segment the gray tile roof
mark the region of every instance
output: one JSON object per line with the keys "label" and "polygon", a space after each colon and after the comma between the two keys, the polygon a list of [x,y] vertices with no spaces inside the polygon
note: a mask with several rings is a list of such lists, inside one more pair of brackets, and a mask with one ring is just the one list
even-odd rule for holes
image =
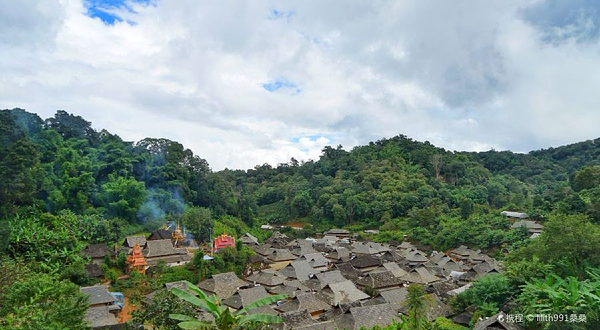
{"label": "gray tile roof", "polygon": [[405,303],[408,292],[407,287],[395,288],[397,289],[388,290],[380,292],[381,297],[388,303],[392,305],[395,310],[400,311],[404,311],[405,307],[404,303]]}
{"label": "gray tile roof", "polygon": [[268,259],[269,259],[276,262],[283,261],[295,260],[297,257],[292,254],[289,250],[285,249],[276,249],[268,255]]}
{"label": "gray tile roof", "polygon": [[279,271],[280,274],[287,277],[297,279],[300,281],[306,281],[319,272],[312,267],[307,260],[297,260],[292,262],[287,266]]}
{"label": "gray tile roof", "polygon": [[340,264],[336,264],[335,266],[341,273],[344,277],[350,280],[355,280],[359,278],[360,277],[364,276],[363,272],[355,268],[349,263],[342,263]]}
{"label": "gray tile roof", "polygon": [[427,284],[441,280],[440,278],[432,274],[426,267],[420,266],[410,272],[402,278],[402,279],[412,283]]}
{"label": "gray tile roof", "polygon": [[350,250],[344,247],[335,247],[332,251],[328,253],[326,257],[330,259],[337,260],[347,261],[350,257]]}
{"label": "gray tile roof", "polygon": [[173,246],[171,239],[164,239],[162,240],[152,240],[146,242],[146,249],[145,257],[148,258],[158,257],[165,256],[176,255],[180,254]]}
{"label": "gray tile roof", "polygon": [[315,293],[307,292],[309,293],[305,293],[299,294],[291,300],[276,308],[282,312],[286,312],[302,310],[306,309],[310,313],[331,309],[331,305],[321,300],[319,296]]}
{"label": "gray tile roof", "polygon": [[323,254],[319,252],[314,252],[316,253],[311,253],[302,255],[299,260],[305,260],[309,261],[310,265],[313,267],[317,268],[322,267],[326,267],[330,262]]}
{"label": "gray tile roof", "polygon": [[109,293],[108,289],[108,285],[94,285],[96,286],[81,287],[80,290],[82,293],[88,296],[88,303],[93,306],[94,305],[110,303],[117,301],[117,299]]}
{"label": "gray tile roof", "polygon": [[137,244],[139,244],[140,247],[143,247],[146,243],[146,238],[143,236],[127,236],[124,242],[124,246],[131,247],[132,247]]}
{"label": "gray tile roof", "polygon": [[283,284],[286,279],[286,277],[279,274],[272,270],[262,270],[262,271],[254,273],[245,279],[249,282],[263,285],[268,286],[275,286]]}
{"label": "gray tile roof", "polygon": [[281,316],[284,320],[284,322],[287,326],[291,328],[295,328],[314,324],[316,321],[314,320],[306,309],[301,309],[299,310],[295,310],[283,313]]}
{"label": "gray tile roof", "polygon": [[291,251],[294,255],[299,256],[305,255],[308,254],[317,253],[319,252],[315,250],[312,245],[301,245],[295,248]]}
{"label": "gray tile roof", "polygon": [[227,298],[231,296],[241,287],[248,285],[246,282],[240,279],[232,271],[227,273],[215,274],[211,278],[204,281],[199,284],[198,287],[205,291],[216,294],[219,298],[223,299]]}
{"label": "gray tile roof", "polygon": [[507,217],[525,219],[523,218],[528,218],[529,216],[527,213],[517,212],[508,211],[504,211],[500,214]]}
{"label": "gray tile roof", "polygon": [[237,293],[227,298],[222,300],[222,303],[225,305],[238,310],[242,308],[241,296]]}
{"label": "gray tile roof", "polygon": [[240,289],[238,292],[240,296],[243,308],[254,302],[260,299],[267,297],[271,296],[270,295],[265,289],[263,286],[258,286],[247,289]]}
{"label": "gray tile roof", "polygon": [[104,243],[98,243],[100,244],[95,244],[89,245],[82,251],[85,256],[92,258],[103,258],[106,256],[111,254],[109,250],[107,245]]}
{"label": "gray tile roof", "polygon": [[331,320],[323,322],[315,323],[311,325],[307,325],[299,327],[293,327],[294,330],[336,330],[337,328],[336,323],[332,320]]}
{"label": "gray tile roof", "polygon": [[246,233],[239,238],[240,242],[244,244],[258,244],[258,240],[256,237],[249,233]]}
{"label": "gray tile roof", "polygon": [[389,288],[401,285],[404,281],[400,278],[394,276],[392,272],[388,271],[383,271],[374,273],[375,272],[368,273],[365,277],[357,279],[355,284],[365,287],[369,287],[377,289]]}
{"label": "gray tile roof", "polygon": [[89,324],[92,328],[99,327],[108,326],[117,324],[117,320],[115,316],[110,313],[108,306],[95,306],[93,307],[89,307],[85,314],[85,319]]}
{"label": "gray tile roof", "polygon": [[395,277],[401,277],[407,274],[407,271],[401,268],[397,263],[389,262],[388,263],[384,263],[383,266],[386,270],[390,271]]}
{"label": "gray tile roof", "polygon": [[375,326],[385,327],[395,321],[399,322],[400,320],[397,313],[391,305],[387,304],[382,304],[380,305],[362,307],[355,307],[350,309],[350,314],[353,320],[353,329],[359,329],[362,327],[369,329]]}
{"label": "gray tile roof", "polygon": [[260,244],[262,245],[254,246],[253,245],[253,249],[257,254],[267,257],[265,256],[269,256],[275,249],[273,249],[270,245],[266,244]]}
{"label": "gray tile roof", "polygon": [[325,232],[324,231],[324,236],[328,236],[345,235],[350,235],[350,233],[348,230],[344,229],[331,229]]}
{"label": "gray tile roof", "polygon": [[348,280],[347,281],[335,283],[331,283],[326,287],[324,288],[323,293],[329,296],[330,300],[329,303],[334,306],[344,303],[349,303],[369,298],[369,295],[359,290],[352,281]]}
{"label": "gray tile roof", "polygon": [[347,280],[342,274],[339,270],[334,270],[330,271],[317,274],[316,277],[319,281],[321,289],[332,283],[336,283],[343,282]]}

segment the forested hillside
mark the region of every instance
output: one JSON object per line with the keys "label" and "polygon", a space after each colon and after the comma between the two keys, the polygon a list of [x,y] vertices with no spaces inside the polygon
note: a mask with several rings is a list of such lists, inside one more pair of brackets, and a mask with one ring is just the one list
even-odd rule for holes
{"label": "forested hillside", "polygon": [[[201,240],[207,240],[209,229],[239,235],[248,229],[261,238],[260,224],[293,224],[305,226],[297,235],[310,235],[334,227],[344,227],[363,234],[363,229],[380,229],[373,239],[382,241],[410,239],[439,250],[454,248],[462,244],[483,249],[510,261],[523,278],[521,283],[511,283],[514,297],[519,295],[519,285],[554,274],[563,278],[571,276],[583,286],[588,285],[588,269],[600,264],[600,139],[521,154],[506,151],[470,152],[452,152],[401,135],[345,150],[341,146],[324,148],[318,160],[302,162],[293,159],[277,166],[259,165],[252,169],[212,171],[206,161],[176,141],[150,138],[135,142],[127,142],[106,130],[97,131],[84,118],[61,111],[45,120],[22,109],[0,110],[0,246],[3,262],[0,279],[0,293],[12,288],[32,273],[43,273],[48,283],[71,278],[81,260],[80,252],[88,243],[115,243],[130,234],[153,230],[171,220],[181,221]],[[499,213],[504,210],[526,212],[547,227],[540,238],[531,241],[526,230],[510,228],[510,223]],[[553,297],[530,287],[526,293],[544,299]],[[0,303],[0,316],[10,313],[7,300]],[[566,302],[558,307],[578,309]],[[586,307],[594,306],[585,300]]]}

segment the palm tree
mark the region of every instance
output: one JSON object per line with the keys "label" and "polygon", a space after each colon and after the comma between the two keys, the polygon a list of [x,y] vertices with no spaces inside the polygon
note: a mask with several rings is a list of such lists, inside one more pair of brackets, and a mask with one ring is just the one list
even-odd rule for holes
{"label": "palm tree", "polygon": [[250,304],[244,308],[232,314],[227,306],[222,306],[220,299],[214,295],[208,296],[201,290],[190,282],[185,281],[190,290],[198,295],[197,297],[191,293],[178,288],[171,288],[173,294],[209,313],[214,317],[214,323],[199,320],[190,316],[179,314],[169,314],[170,318],[181,321],[178,325],[183,329],[211,329],[228,330],[241,329],[253,324],[267,324],[282,323],[283,319],[278,316],[263,314],[246,314],[251,310],[267,305],[271,304],[279,300],[287,298],[285,294],[266,297],[258,300]]}

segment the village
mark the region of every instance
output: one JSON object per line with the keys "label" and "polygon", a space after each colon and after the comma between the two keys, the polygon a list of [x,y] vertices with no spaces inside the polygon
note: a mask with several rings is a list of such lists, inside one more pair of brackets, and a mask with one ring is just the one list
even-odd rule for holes
{"label": "village", "polygon": [[[460,325],[468,326],[473,316],[469,311],[453,315],[447,301],[472,286],[473,281],[487,274],[502,273],[502,263],[480,251],[463,246],[444,252],[432,251],[429,247],[411,243],[407,236],[403,242],[379,243],[358,239],[356,234],[344,229],[331,229],[314,238],[292,239],[269,226],[263,226],[263,230],[273,230],[272,235],[262,243],[248,232],[237,239],[256,253],[249,258],[242,277],[232,272],[215,274],[196,285],[206,293],[215,295],[234,312],[262,298],[277,294],[286,294],[288,299],[252,311],[256,313],[278,315],[284,319],[283,325],[273,326],[283,329],[356,329],[387,325],[399,321],[398,316],[405,312],[407,286],[414,283],[423,285],[427,294],[427,320],[432,321],[439,317],[445,317]],[[153,232],[148,236],[131,236],[126,238],[123,244],[112,251],[104,244],[90,245],[83,253],[93,261],[86,268],[90,275],[99,278],[103,276],[100,264],[120,251],[127,253],[126,271],[144,274],[160,263],[170,266],[184,265],[192,260],[194,253],[199,247],[187,237],[178,226],[173,230],[163,229]],[[128,318],[123,293],[111,292],[107,284],[80,288],[88,297],[89,307],[86,317],[94,329],[121,329]],[[502,215],[513,220],[513,227],[525,226],[533,238],[537,237],[543,228],[541,224],[528,220],[525,213],[508,212]],[[474,329],[520,329],[515,323],[507,323],[502,312],[475,324]],[[236,246],[236,238],[223,234],[215,238],[203,259],[210,263],[213,254]],[[183,281],[164,283],[165,288],[177,287],[189,291]],[[151,300],[154,292],[146,295],[146,302]],[[205,314],[206,319],[210,321],[211,315]]]}

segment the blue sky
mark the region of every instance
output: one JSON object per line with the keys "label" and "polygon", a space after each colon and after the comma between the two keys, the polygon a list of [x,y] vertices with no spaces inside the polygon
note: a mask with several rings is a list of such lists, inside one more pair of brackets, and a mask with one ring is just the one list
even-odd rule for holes
{"label": "blue sky", "polygon": [[87,15],[93,18],[100,18],[105,24],[110,25],[115,24],[113,23],[123,21],[123,18],[116,14],[115,11],[124,10],[131,12],[133,11],[131,4],[142,4],[147,5],[156,3],[154,0],[84,0],[87,11]]}
{"label": "blue sky", "polygon": [[301,90],[296,84],[287,80],[287,79],[280,78],[267,83],[263,83],[262,86],[265,90],[270,92],[283,91],[287,92],[291,94],[298,94],[302,91]]}

